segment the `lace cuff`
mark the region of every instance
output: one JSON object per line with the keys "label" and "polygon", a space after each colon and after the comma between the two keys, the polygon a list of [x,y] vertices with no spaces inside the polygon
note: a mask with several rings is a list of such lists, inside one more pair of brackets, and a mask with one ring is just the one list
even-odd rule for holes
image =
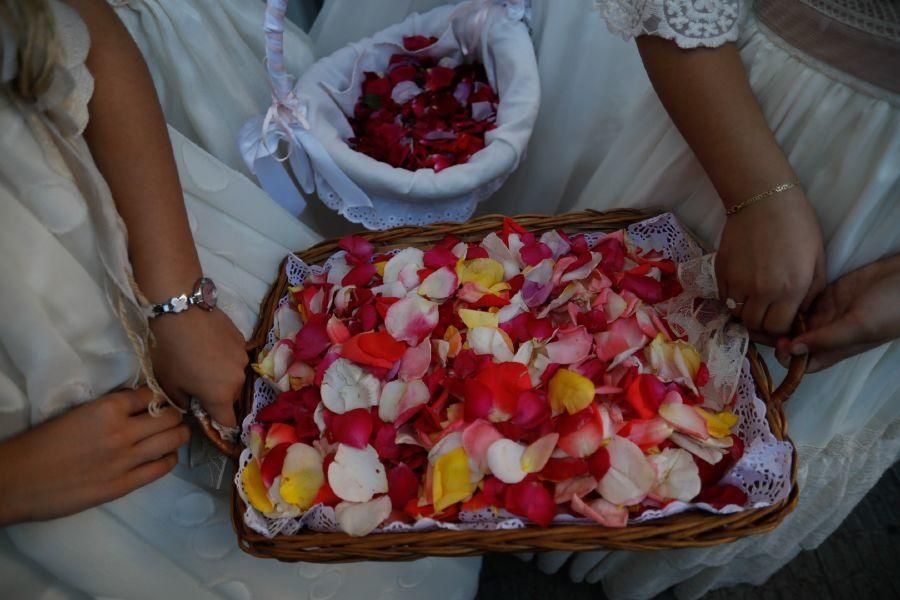
{"label": "lace cuff", "polygon": [[653,35],[674,41],[681,48],[715,47],[737,40],[744,2],[740,0],[595,0],[594,4],[606,21],[609,31],[627,40],[640,35]]}

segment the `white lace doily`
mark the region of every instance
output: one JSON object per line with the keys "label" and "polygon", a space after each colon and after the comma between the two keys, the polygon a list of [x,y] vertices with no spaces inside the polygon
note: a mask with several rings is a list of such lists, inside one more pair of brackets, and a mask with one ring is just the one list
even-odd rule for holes
{"label": "white lace doily", "polygon": [[[748,496],[745,506],[730,505],[719,509],[705,503],[672,502],[658,510],[647,510],[629,523],[639,523],[695,509],[717,514],[726,514],[769,506],[787,497],[791,487],[791,443],[776,440],[769,427],[764,402],[757,396],[748,361],[742,357],[732,362],[730,376],[734,381],[734,404],[730,409],[739,417],[735,432],[744,443],[745,453],[723,478],[722,482],[737,486]],[[681,276],[692,271],[690,265],[708,265],[712,261],[669,213],[630,226],[627,230],[629,241],[646,250],[657,249],[666,257],[679,263]],[[252,457],[249,448],[244,447],[234,482],[246,506],[244,521],[251,529],[267,537],[298,532],[302,528],[325,532],[339,531],[333,508],[317,505],[299,517],[266,517],[251,506],[244,492],[241,477],[243,469]],[[484,509],[476,512],[459,512],[458,522],[445,522],[424,518],[412,524],[396,522],[380,528],[375,532],[421,531],[439,528],[452,530],[475,529],[512,529],[525,527],[528,521],[502,510]],[[723,306],[706,303],[706,312],[701,314],[706,324],[692,322],[686,314],[679,314],[677,323],[684,323],[689,341],[697,346],[701,353],[715,345],[714,340],[724,339],[746,351],[746,330],[739,326],[711,334],[708,325],[727,313]],[[277,393],[262,377],[255,380],[252,409],[242,423],[242,440],[246,447],[249,440],[249,429],[260,409],[274,401]],[[284,267],[290,286],[300,285],[309,275],[326,272],[333,261],[344,254],[341,250],[321,265],[309,265],[292,254]],[[686,289],[695,280],[684,280],[685,296],[698,297],[709,292],[708,272],[695,274],[696,287]],[[713,385],[714,380],[729,379],[729,372],[709,364],[712,390],[723,389],[721,381]],[[553,521],[596,525],[592,520],[559,514]],[[598,232],[585,235],[589,246],[593,247],[606,233]],[[268,335],[268,349],[275,343],[274,329]],[[699,335],[708,335],[708,340],[699,339]]]}

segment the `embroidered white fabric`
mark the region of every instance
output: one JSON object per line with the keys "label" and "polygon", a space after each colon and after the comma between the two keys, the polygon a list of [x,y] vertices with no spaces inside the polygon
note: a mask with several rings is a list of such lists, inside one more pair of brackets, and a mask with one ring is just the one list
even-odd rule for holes
{"label": "embroidered white fabric", "polygon": [[653,35],[674,41],[680,48],[714,47],[737,40],[744,3],[740,0],[595,0],[595,5],[600,11],[607,23],[609,30],[625,39],[630,39],[639,35]]}
{"label": "embroidered white fabric", "polygon": [[[786,497],[790,490],[792,445],[775,439],[768,425],[765,404],[756,394],[748,362],[743,356],[747,342],[747,332],[740,326],[723,326],[727,321],[727,310],[719,304],[709,301],[715,288],[710,286],[712,255],[704,255],[701,247],[680,225],[673,215],[669,213],[637,223],[627,229],[629,242],[645,250],[657,249],[666,257],[678,262],[684,293],[662,308],[679,310],[677,314],[669,312],[665,318],[680,327],[708,362],[713,387],[704,389],[710,406],[723,406],[727,401],[711,402],[712,394],[725,393],[734,398],[733,412],[738,416],[737,433],[746,446],[744,455],[722,480],[743,489],[749,499],[745,506],[732,505],[717,509],[705,503],[674,502],[659,510],[649,510],[629,522],[638,523],[696,509],[718,514],[727,514],[771,505]],[[243,519],[249,527],[265,536],[295,533],[304,527],[316,531],[338,531],[334,509],[318,505],[300,516],[274,518],[263,515],[249,504],[241,480],[242,469],[252,457],[248,447],[240,455],[240,466],[234,480],[239,494],[247,506]],[[392,523],[375,531],[420,531],[438,528],[455,530],[468,529],[511,529],[524,527],[528,521],[501,510],[484,509],[476,512],[461,512],[457,523],[422,519],[413,524]],[[242,441],[246,446],[249,440],[249,430],[261,408],[273,402],[277,393],[266,381],[259,377],[255,382],[252,409],[242,423]],[[300,285],[309,275],[326,272],[334,260],[343,255],[342,250],[320,265],[309,265],[292,254],[285,265],[289,285]],[[688,298],[704,298],[702,311],[683,311]],[[554,521],[589,524],[594,521],[560,514]],[[599,231],[584,236],[592,248],[605,234]],[[267,348],[275,344],[275,331],[269,331]]]}

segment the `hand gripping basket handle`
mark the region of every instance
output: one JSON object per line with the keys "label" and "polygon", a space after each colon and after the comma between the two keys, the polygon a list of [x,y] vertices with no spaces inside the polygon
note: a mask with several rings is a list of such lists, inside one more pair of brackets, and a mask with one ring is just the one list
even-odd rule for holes
{"label": "hand gripping basket handle", "polygon": [[267,4],[264,19],[266,66],[276,93],[279,98],[283,98],[291,91],[291,78],[286,70],[284,58],[284,33],[287,4],[288,0],[267,0]]}

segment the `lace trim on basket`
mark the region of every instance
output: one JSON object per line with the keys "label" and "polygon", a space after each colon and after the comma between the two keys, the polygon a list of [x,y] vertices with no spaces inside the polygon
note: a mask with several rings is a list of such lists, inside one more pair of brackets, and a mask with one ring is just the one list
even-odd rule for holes
{"label": "lace trim on basket", "polygon": [[[745,443],[745,453],[722,481],[740,487],[748,496],[747,506],[740,507],[733,505],[718,509],[704,503],[674,502],[659,510],[649,510],[629,522],[638,523],[696,509],[717,514],[728,514],[772,505],[787,497],[791,487],[791,443],[777,441],[767,424],[765,403],[757,396],[748,361],[744,358],[747,342],[747,331],[740,326],[723,326],[727,321],[727,311],[718,303],[700,302],[703,310],[687,310],[688,299],[715,297],[715,277],[712,271],[712,255],[704,255],[702,249],[683,229],[672,214],[665,214],[630,226],[627,230],[629,241],[646,250],[657,249],[666,257],[678,262],[685,292],[663,307],[668,320],[682,329],[689,340],[697,346],[710,368],[712,387],[703,388],[707,397],[733,398],[732,410],[739,418],[735,431]],[[317,505],[303,514],[297,513],[274,518],[265,516],[250,506],[240,479],[243,469],[253,456],[246,446],[241,454],[234,482],[246,506],[244,521],[251,529],[268,537],[294,534],[304,528],[316,531],[333,532],[339,530],[333,508]],[[422,519],[413,524],[393,523],[376,531],[421,531],[439,528],[452,530],[475,529],[491,530],[526,527],[526,520],[501,510],[485,509],[475,512],[461,512],[457,523]],[[289,256],[285,269],[289,286],[300,285],[309,275],[324,273],[345,254],[340,250],[321,265],[309,265],[294,255]],[[274,401],[278,391],[259,377],[254,384],[254,397],[251,411],[243,421],[241,439],[245,446],[249,443],[249,430],[259,410]],[[593,524],[588,520],[560,514],[554,522]],[[584,236],[592,248],[606,233],[596,232]],[[274,328],[267,336],[267,349],[276,343]],[[711,403],[720,406],[728,402]]]}
{"label": "lace trim on basket", "polygon": [[606,21],[609,31],[627,40],[642,35],[653,35],[674,41],[680,48],[716,47],[738,39],[740,21],[743,11],[743,3],[739,0],[595,0],[594,4]]}

